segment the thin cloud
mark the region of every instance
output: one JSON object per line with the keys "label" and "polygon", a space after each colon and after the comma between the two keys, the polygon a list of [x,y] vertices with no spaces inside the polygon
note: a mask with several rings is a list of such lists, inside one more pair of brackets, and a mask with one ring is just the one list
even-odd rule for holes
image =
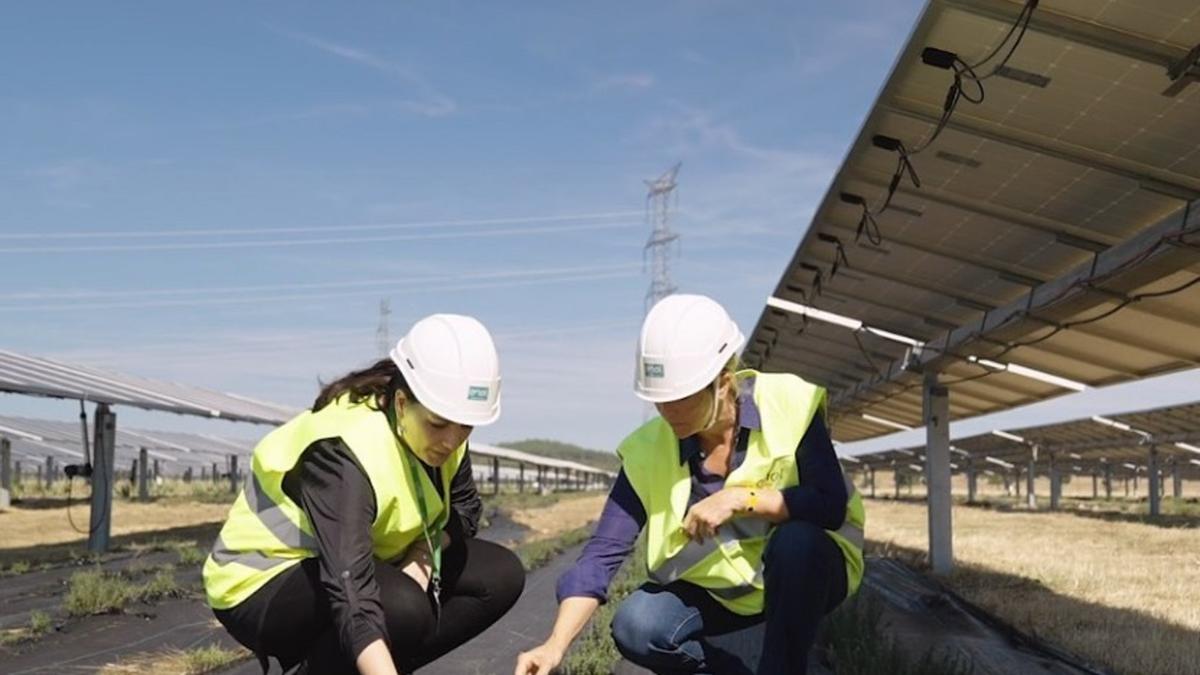
{"label": "thin cloud", "polygon": [[275,32],[342,60],[382,73],[411,87],[417,92],[419,98],[392,103],[389,107],[408,113],[429,117],[441,117],[453,114],[460,109],[454,99],[436,90],[422,76],[409,66],[386,59],[364,49],[335,42],[305,33],[291,30],[274,28]]}
{"label": "thin cloud", "polygon": [[400,64],[382,58],[361,49],[344,45],[296,31],[277,29],[276,32],[308,45],[326,53],[357,64],[383,72],[406,81],[414,85],[424,86],[424,82],[410,69]]}
{"label": "thin cloud", "polygon": [[904,24],[898,13],[888,9],[881,9],[885,15],[867,19],[858,19],[840,22],[823,32],[816,45],[808,36],[792,35],[791,45],[799,75],[805,77],[815,77],[829,75],[861,55],[864,50],[877,50],[889,53],[893,51],[892,44],[897,38],[897,25]]}
{"label": "thin cloud", "polygon": [[670,113],[653,120],[630,139],[637,145],[655,144],[664,147],[664,156],[681,158],[684,163],[684,174],[681,180],[681,219],[686,248],[695,251],[727,245],[733,235],[743,244],[751,236],[784,236],[791,242],[803,230],[837,167],[837,155],[823,150],[792,149],[760,145],[745,138],[734,123],[704,109],[677,102]]}
{"label": "thin cloud", "polygon": [[592,86],[592,93],[599,93],[610,91],[634,92],[648,90],[656,84],[656,78],[651,73],[626,73],[624,74],[616,74],[597,79]]}
{"label": "thin cloud", "polygon": [[42,182],[51,188],[58,190],[70,190],[111,177],[112,173],[111,169],[98,161],[88,158],[71,158],[40,165],[24,172],[26,177]]}

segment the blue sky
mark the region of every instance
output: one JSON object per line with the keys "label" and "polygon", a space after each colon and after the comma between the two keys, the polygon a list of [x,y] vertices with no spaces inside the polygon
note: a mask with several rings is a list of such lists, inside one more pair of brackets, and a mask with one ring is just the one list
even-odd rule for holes
{"label": "blue sky", "polygon": [[[644,181],[682,160],[677,227],[683,240],[673,272],[681,289],[711,294],[726,304],[749,331],[919,11],[918,2],[879,1],[851,7],[837,4],[698,2],[638,3],[360,3],[354,7],[292,3],[161,4],[30,3],[10,8],[0,30],[0,58],[9,65],[0,106],[6,141],[0,164],[0,347],[205,386],[300,406],[312,400],[317,383],[375,357],[379,300],[391,300],[393,339],[419,317],[439,310],[475,314],[497,334],[505,377],[505,416],[477,437],[491,442],[541,435],[609,449],[642,418],[631,388],[632,352],[648,278],[642,268]],[[62,416],[73,406],[5,395],[4,413]],[[175,428],[202,424],[167,415],[120,411],[125,424]],[[254,428],[229,426],[227,433],[254,434]]]}
{"label": "blue sky", "polygon": [[[393,340],[420,316],[443,310],[476,315],[497,335],[505,378],[505,417],[475,438],[494,442],[538,435],[609,449],[642,418],[643,410],[631,393],[632,355],[647,279],[642,266],[644,181],[682,160],[676,228],[683,238],[673,269],[680,289],[713,295],[749,332],[921,9],[915,0],[857,3],[732,2],[594,3],[358,3],[354,5],[255,3],[158,4],[26,3],[10,8],[0,29],[0,58],[8,64],[0,104],[5,140],[0,169],[0,348],[204,386],[298,406],[310,403],[318,383],[375,358],[379,300],[389,299]],[[122,423],[253,435],[257,429],[122,410]],[[4,396],[3,413],[55,416],[74,413],[71,404]]]}

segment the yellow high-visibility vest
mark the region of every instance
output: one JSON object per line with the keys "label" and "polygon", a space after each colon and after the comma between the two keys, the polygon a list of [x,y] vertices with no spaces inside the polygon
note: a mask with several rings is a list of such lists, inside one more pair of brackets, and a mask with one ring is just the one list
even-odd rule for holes
{"label": "yellow high-visibility vest", "polygon": [[416,490],[422,490],[434,524],[432,536],[439,536],[449,517],[449,486],[466,452],[466,442],[458,448],[441,468],[442,485],[435,487],[423,468],[418,467],[419,485],[415,485],[407,463],[416,461],[397,443],[385,414],[363,403],[352,405],[344,395],[317,412],[306,411],[264,437],[253,451],[252,469],[202,569],[208,603],[217,610],[235,607],[276,576],[305,559],[318,555],[312,524],[300,506],[283,492],[282,482],[288,471],[295,467],[305,449],[321,439],[341,438],[364,471],[374,490],[376,513],[371,530],[374,557],[385,562],[400,558],[414,542],[423,537],[423,523]]}
{"label": "yellow high-visibility vest", "polygon": [[[651,579],[663,585],[679,578],[704,588],[725,607],[741,615],[757,614],[764,609],[763,553],[774,526],[761,518],[736,516],[719,529],[718,537],[701,544],[691,541],[681,529],[691,493],[691,475],[688,465],[679,461],[678,441],[667,423],[658,416],[627,437],[618,448],[625,473],[643,505],[647,516],[647,562]],[[824,415],[826,391],[791,374],[769,374],[748,370],[737,372],[738,381],[754,377],[753,396],[761,417],[761,428],[751,432],[744,461],[726,477],[725,487],[750,487],[780,489],[800,484],[795,451],[815,415]],[[848,502],[846,520],[840,529],[825,531],[841,550],[846,562],[848,593],[853,594],[862,582],[865,513],[860,494],[847,479]]]}

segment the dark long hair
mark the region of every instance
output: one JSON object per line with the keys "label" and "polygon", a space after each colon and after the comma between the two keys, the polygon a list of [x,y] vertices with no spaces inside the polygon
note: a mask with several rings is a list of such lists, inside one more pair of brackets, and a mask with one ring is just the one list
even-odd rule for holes
{"label": "dark long hair", "polygon": [[403,391],[409,400],[417,401],[401,372],[390,358],[383,358],[367,368],[351,372],[327,384],[321,382],[321,390],[313,404],[312,411],[317,412],[342,395],[349,394],[349,401],[353,404],[365,403],[373,409],[378,409],[379,397],[392,398],[396,390]]}

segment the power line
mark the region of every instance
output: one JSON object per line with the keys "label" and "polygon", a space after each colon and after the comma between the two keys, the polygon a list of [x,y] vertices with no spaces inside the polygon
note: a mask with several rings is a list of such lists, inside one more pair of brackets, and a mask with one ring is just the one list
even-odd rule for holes
{"label": "power line", "polygon": [[109,231],[0,233],[0,240],[149,238],[299,234],[325,232],[373,231],[382,230],[413,229],[432,227],[449,227],[591,220],[632,217],[642,215],[637,211],[615,211],[584,214],[572,214],[537,216],[523,216],[471,219],[420,221],[404,223],[382,223],[330,226],[316,226],[273,228],[209,229],[173,230],[169,229]]}
{"label": "power line", "polygon": [[[290,339],[282,338],[243,338],[231,342],[209,343],[130,345],[127,358],[154,356],[164,356],[191,361],[227,359],[234,356],[250,356],[306,353],[312,354],[336,351],[352,357],[356,352],[346,347],[358,344],[368,335],[364,330],[359,332]],[[624,319],[514,330],[502,330],[491,333],[499,344],[511,339],[571,334],[583,332],[592,333],[613,328],[632,329],[638,325],[637,321]],[[96,364],[96,367],[106,367],[105,362],[119,363],[123,356],[118,352],[80,352],[65,350],[47,356],[78,362]],[[507,346],[506,352],[521,344]]]}
{"label": "power line", "polygon": [[[0,306],[0,312],[68,311],[182,306],[180,307],[247,304],[269,304],[296,301],[310,302],[324,299],[378,296],[378,290],[322,293],[309,293],[274,296],[244,296],[220,298],[200,298],[138,302],[78,303],[54,305]],[[446,291],[486,289],[578,281],[607,280],[637,276],[636,266],[628,265],[604,271],[558,276],[539,275],[533,278],[521,279],[519,273],[480,275],[456,275],[437,282],[420,285],[410,283],[401,288],[391,291],[391,294],[425,293],[431,290]],[[445,283],[456,279],[487,279],[478,283]]]}
{"label": "power line", "polygon": [[611,264],[583,266],[534,268],[485,272],[430,275],[395,278],[285,284],[191,288],[187,289],[119,289],[107,291],[23,292],[0,295],[0,301],[37,301],[58,299],[63,300],[101,299],[116,296],[168,296],[210,294],[234,294],[271,291],[315,290],[349,288],[366,288],[435,281],[499,277],[513,275],[540,275],[632,269],[638,268],[634,263],[613,263]]}
{"label": "power line", "polygon": [[76,246],[37,246],[0,248],[0,254],[88,253],[113,252],[200,250],[225,249],[277,248],[315,245],[328,246],[367,243],[500,237],[616,229],[637,226],[633,221],[620,221],[616,222],[559,226],[514,228],[469,232],[435,232],[415,234],[347,238],[289,239],[151,244],[123,244]]}

